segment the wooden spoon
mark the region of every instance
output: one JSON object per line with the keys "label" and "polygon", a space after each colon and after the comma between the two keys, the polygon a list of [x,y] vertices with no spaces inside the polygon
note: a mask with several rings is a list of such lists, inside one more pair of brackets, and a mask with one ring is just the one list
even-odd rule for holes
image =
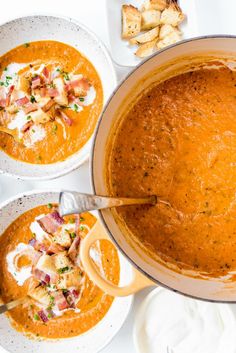
{"label": "wooden spoon", "polygon": [[77,214],[88,211],[109,208],[114,207],[118,207],[128,205],[133,205],[144,204],[155,205],[157,202],[166,203],[165,201],[159,200],[156,195],[149,196],[141,198],[122,198],[108,197],[93,195],[86,194],[75,192],[64,191],[60,193],[59,202],[59,212],[61,216],[72,214]]}
{"label": "wooden spoon", "polygon": [[27,297],[28,296],[21,298],[10,302],[2,305],[0,305],[0,314],[2,314],[9,310],[13,309],[14,308],[19,305],[23,304],[27,302],[29,298]]}
{"label": "wooden spoon", "polygon": [[0,132],[6,133],[7,134],[13,137],[16,142],[20,142],[20,140],[18,134],[18,130],[16,129],[11,129],[1,126],[0,127]]}

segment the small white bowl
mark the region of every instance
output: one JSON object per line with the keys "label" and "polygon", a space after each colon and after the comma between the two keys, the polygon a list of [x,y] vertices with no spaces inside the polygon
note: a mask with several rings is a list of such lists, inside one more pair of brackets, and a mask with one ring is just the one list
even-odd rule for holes
{"label": "small white bowl", "polygon": [[[57,353],[73,352],[74,353],[95,353],[107,345],[120,329],[129,313],[133,300],[133,296],[127,297],[115,298],[109,310],[102,320],[98,324],[88,331],[83,334],[73,338],[55,340],[51,341],[47,340],[39,341],[29,339],[21,333],[14,330],[10,324],[9,319],[4,315],[0,315],[0,345],[10,353],[22,353],[23,351],[27,353],[40,353],[44,352]],[[59,191],[54,191],[50,192],[46,191],[38,191],[36,192],[30,192],[22,194],[8,200],[0,205],[0,236],[4,231],[15,219],[28,210],[37,206],[50,203],[57,203],[59,198]],[[129,282],[133,276],[131,265],[119,254],[121,272],[120,273],[120,281],[119,285],[123,285]]]}
{"label": "small white bowl", "polygon": [[[116,76],[112,62],[107,50],[101,41],[88,29],[85,26],[70,18],[65,18],[42,15],[36,15],[19,18],[1,25],[0,28],[0,56],[12,49],[21,44],[34,41],[45,40],[53,40],[65,43],[74,47],[83,54],[91,61],[98,73],[102,83],[104,94],[104,104],[116,86],[117,82]],[[0,151],[0,172],[23,179],[40,180],[52,179],[66,174],[77,168],[88,158],[91,148],[92,136],[83,147],[75,154],[69,157],[64,161],[45,165],[31,164],[19,161],[12,158],[2,151]]]}

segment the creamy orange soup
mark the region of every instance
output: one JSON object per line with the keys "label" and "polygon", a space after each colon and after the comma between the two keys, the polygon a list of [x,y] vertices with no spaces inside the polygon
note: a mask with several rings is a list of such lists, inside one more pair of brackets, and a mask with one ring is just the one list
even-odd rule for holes
{"label": "creamy orange soup", "polygon": [[109,166],[108,181],[111,194],[115,196],[134,197],[154,194],[169,202],[170,206],[159,203],[155,207],[143,206],[122,207],[116,211],[131,233],[153,256],[178,267],[216,276],[220,276],[236,269],[236,138],[236,72],[222,65],[221,68],[201,69],[176,76],[151,88],[140,97],[123,119],[117,132],[113,138],[113,144],[109,151]]}
{"label": "creamy orange soup", "polygon": [[[32,297],[27,303],[9,311],[8,315],[13,325],[17,330],[34,337],[55,338],[62,338],[75,336],[85,332],[98,323],[106,314],[113,302],[113,298],[105,294],[84,274],[77,256],[77,267],[72,264],[72,258],[67,259],[70,263],[78,278],[71,277],[72,272],[68,265],[62,264],[57,265],[57,278],[53,282],[52,270],[49,266],[48,261],[60,255],[57,251],[59,242],[57,230],[52,237],[49,233],[50,239],[54,240],[49,252],[47,239],[43,244],[37,237],[43,232],[38,229],[39,223],[43,227],[42,215],[47,215],[51,212],[52,204],[47,206],[41,206],[30,210],[15,220],[6,230],[0,238],[0,290],[2,301],[7,302],[24,297],[28,292]],[[117,252],[109,241],[100,241],[93,250],[93,258],[98,269],[107,279],[116,284],[119,282],[119,261]],[[37,246],[31,247],[27,245],[27,251],[37,249],[39,259],[32,268],[33,274],[41,276],[36,284],[35,290],[47,291],[49,296],[49,304],[45,303],[45,298],[37,292],[29,291],[32,286],[32,274],[22,273],[13,268],[12,260],[18,249],[18,254],[22,250],[23,244],[27,244],[31,238],[31,245],[33,240],[37,240]],[[88,213],[80,215],[79,237],[81,241],[95,222],[95,217]],[[65,235],[70,235],[72,244],[75,237],[73,229],[75,220],[73,216],[64,218],[69,230],[64,234],[62,251],[67,253],[68,249],[71,245],[65,243]],[[27,252],[18,259],[17,264],[20,270],[30,265]],[[66,289],[72,293],[76,290],[76,300],[71,306],[70,298],[66,296]],[[42,262],[43,257],[47,258],[47,265],[42,269]],[[50,283],[46,276],[42,277],[42,271],[50,276]],[[41,319],[42,308],[47,317]],[[58,292],[63,299],[58,302],[57,298]],[[37,224],[35,229],[35,221]]]}
{"label": "creamy orange soup", "polygon": [[0,124],[11,129],[17,129],[19,141],[15,141],[12,137],[3,133],[0,134],[0,148],[9,155],[15,159],[30,163],[44,164],[53,163],[64,160],[81,149],[92,135],[95,126],[103,105],[103,93],[101,81],[98,74],[90,61],[74,48],[66,44],[53,41],[38,41],[22,45],[3,55],[0,59]]}

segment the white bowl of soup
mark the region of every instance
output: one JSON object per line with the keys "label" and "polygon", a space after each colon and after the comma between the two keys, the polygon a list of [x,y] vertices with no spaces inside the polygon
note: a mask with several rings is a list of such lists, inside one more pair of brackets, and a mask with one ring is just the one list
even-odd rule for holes
{"label": "white bowl of soup", "polygon": [[[132,296],[125,298],[114,298],[104,293],[88,278],[81,265],[79,253],[79,249],[83,239],[96,221],[95,215],[90,213],[61,218],[57,212],[58,192],[39,191],[23,194],[8,201],[0,206],[1,221],[0,230],[0,260],[0,283],[1,301],[5,303],[20,298],[24,298],[26,294],[30,295],[25,303],[8,312],[8,315],[0,315],[0,322],[1,330],[0,345],[10,352],[22,352],[22,346],[26,352],[40,352],[44,351],[59,352],[69,351],[88,353],[96,352],[107,344],[118,331],[124,322],[129,312],[132,302]],[[91,256],[98,271],[114,284],[124,284],[132,278],[132,268],[118,253],[116,249],[110,242],[101,241],[96,243],[91,252]]]}
{"label": "white bowl of soup", "polygon": [[[149,195],[157,195],[163,202],[159,202],[154,206],[132,206],[101,210],[99,214],[111,237],[126,256],[141,272],[156,283],[189,296],[210,301],[236,302],[235,272],[236,268],[235,226],[235,184],[236,176],[235,144],[236,78],[235,69],[236,65],[235,36],[207,36],[184,41],[160,51],[140,65],[124,79],[110,99],[99,122],[94,142],[91,163],[91,175],[94,194],[122,197],[143,197]],[[132,286],[125,293],[132,293]]]}
{"label": "white bowl of soup", "polygon": [[71,19],[40,15],[20,18],[2,25],[0,33],[0,125],[16,132],[16,138],[1,132],[0,145],[0,171],[24,179],[43,179],[56,178],[73,170],[83,163],[88,157],[91,149],[91,141],[96,124],[105,102],[116,85],[116,78],[112,62],[106,49],[96,36],[82,25]]}

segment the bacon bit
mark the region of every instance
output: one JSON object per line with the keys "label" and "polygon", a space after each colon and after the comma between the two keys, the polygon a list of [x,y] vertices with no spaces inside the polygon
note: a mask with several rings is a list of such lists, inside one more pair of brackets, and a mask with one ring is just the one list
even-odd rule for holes
{"label": "bacon bit", "polygon": [[46,252],[47,250],[47,248],[45,244],[41,243],[40,243],[34,238],[33,238],[29,240],[29,245],[30,245],[36,250],[42,252]]}
{"label": "bacon bit", "polygon": [[56,254],[61,252],[65,250],[64,249],[62,246],[58,244],[52,243],[48,248],[47,250],[47,254],[52,255],[52,254]]}
{"label": "bacon bit", "polygon": [[53,98],[53,97],[57,97],[59,94],[58,90],[55,88],[47,88],[46,91],[46,95],[47,95]]}
{"label": "bacon bit", "polygon": [[14,89],[14,85],[10,86],[10,87],[6,97],[6,106],[9,106],[11,101],[11,96]]}
{"label": "bacon bit", "polygon": [[5,106],[6,108],[6,99],[0,99],[0,106],[4,108]]}
{"label": "bacon bit", "polygon": [[53,293],[55,306],[60,310],[63,310],[69,307],[69,305],[62,291],[57,291]]}
{"label": "bacon bit", "polygon": [[80,244],[80,240],[81,240],[79,235],[76,235],[76,236],[73,241],[68,251],[68,255],[71,260],[75,265],[76,263],[76,262],[78,255],[78,249]]}
{"label": "bacon bit", "polygon": [[24,124],[20,131],[24,133],[29,130],[32,125],[33,125],[33,121],[31,120],[29,121],[28,122]]}
{"label": "bacon bit", "polygon": [[31,112],[36,111],[38,108],[38,104],[36,103],[29,103],[24,107],[24,111],[26,115],[27,114]]}
{"label": "bacon bit", "polygon": [[33,76],[31,83],[31,88],[34,89],[40,86],[41,84],[41,80],[39,76],[38,75],[34,77]]}
{"label": "bacon bit", "polygon": [[43,284],[45,285],[50,283],[50,276],[42,271],[36,268],[33,271],[33,276]]}
{"label": "bacon bit", "polygon": [[69,117],[61,110],[57,110],[59,113],[61,117],[68,126],[71,126],[73,124],[73,120]]}
{"label": "bacon bit", "polygon": [[51,98],[48,102],[48,103],[45,104],[42,108],[43,111],[46,112],[52,108],[55,104],[55,101],[52,99]]}
{"label": "bacon bit", "polygon": [[90,85],[89,81],[85,78],[83,78],[79,79],[73,80],[66,84],[65,88],[66,92],[68,92],[72,90],[74,90],[75,95],[78,96],[86,96],[88,91],[90,87]]}
{"label": "bacon bit", "polygon": [[47,93],[47,91],[46,87],[42,87],[40,90],[40,93],[41,97],[45,97]]}
{"label": "bacon bit", "polygon": [[50,83],[51,81],[51,74],[47,67],[45,66],[42,71],[42,75],[44,76],[44,80],[46,83]]}
{"label": "bacon bit", "polygon": [[15,102],[17,105],[18,106],[22,106],[30,102],[28,98],[26,96],[22,98],[16,100]]}
{"label": "bacon bit", "polygon": [[73,289],[74,290],[68,290],[64,292],[64,296],[65,296],[68,303],[71,308],[75,308],[76,303],[78,300],[79,296],[79,292],[77,290]]}
{"label": "bacon bit", "polygon": [[80,225],[80,214],[76,214],[75,217],[75,231],[76,235],[79,235]]}
{"label": "bacon bit", "polygon": [[55,315],[52,310],[47,309],[43,309],[39,311],[38,310],[38,315],[43,322],[45,323],[49,321],[49,318],[54,318],[55,316]]}
{"label": "bacon bit", "polygon": [[50,234],[54,234],[57,230],[64,222],[63,218],[61,218],[59,214],[56,210],[51,213],[48,214],[40,219],[37,220],[37,221],[44,230],[45,231]]}

